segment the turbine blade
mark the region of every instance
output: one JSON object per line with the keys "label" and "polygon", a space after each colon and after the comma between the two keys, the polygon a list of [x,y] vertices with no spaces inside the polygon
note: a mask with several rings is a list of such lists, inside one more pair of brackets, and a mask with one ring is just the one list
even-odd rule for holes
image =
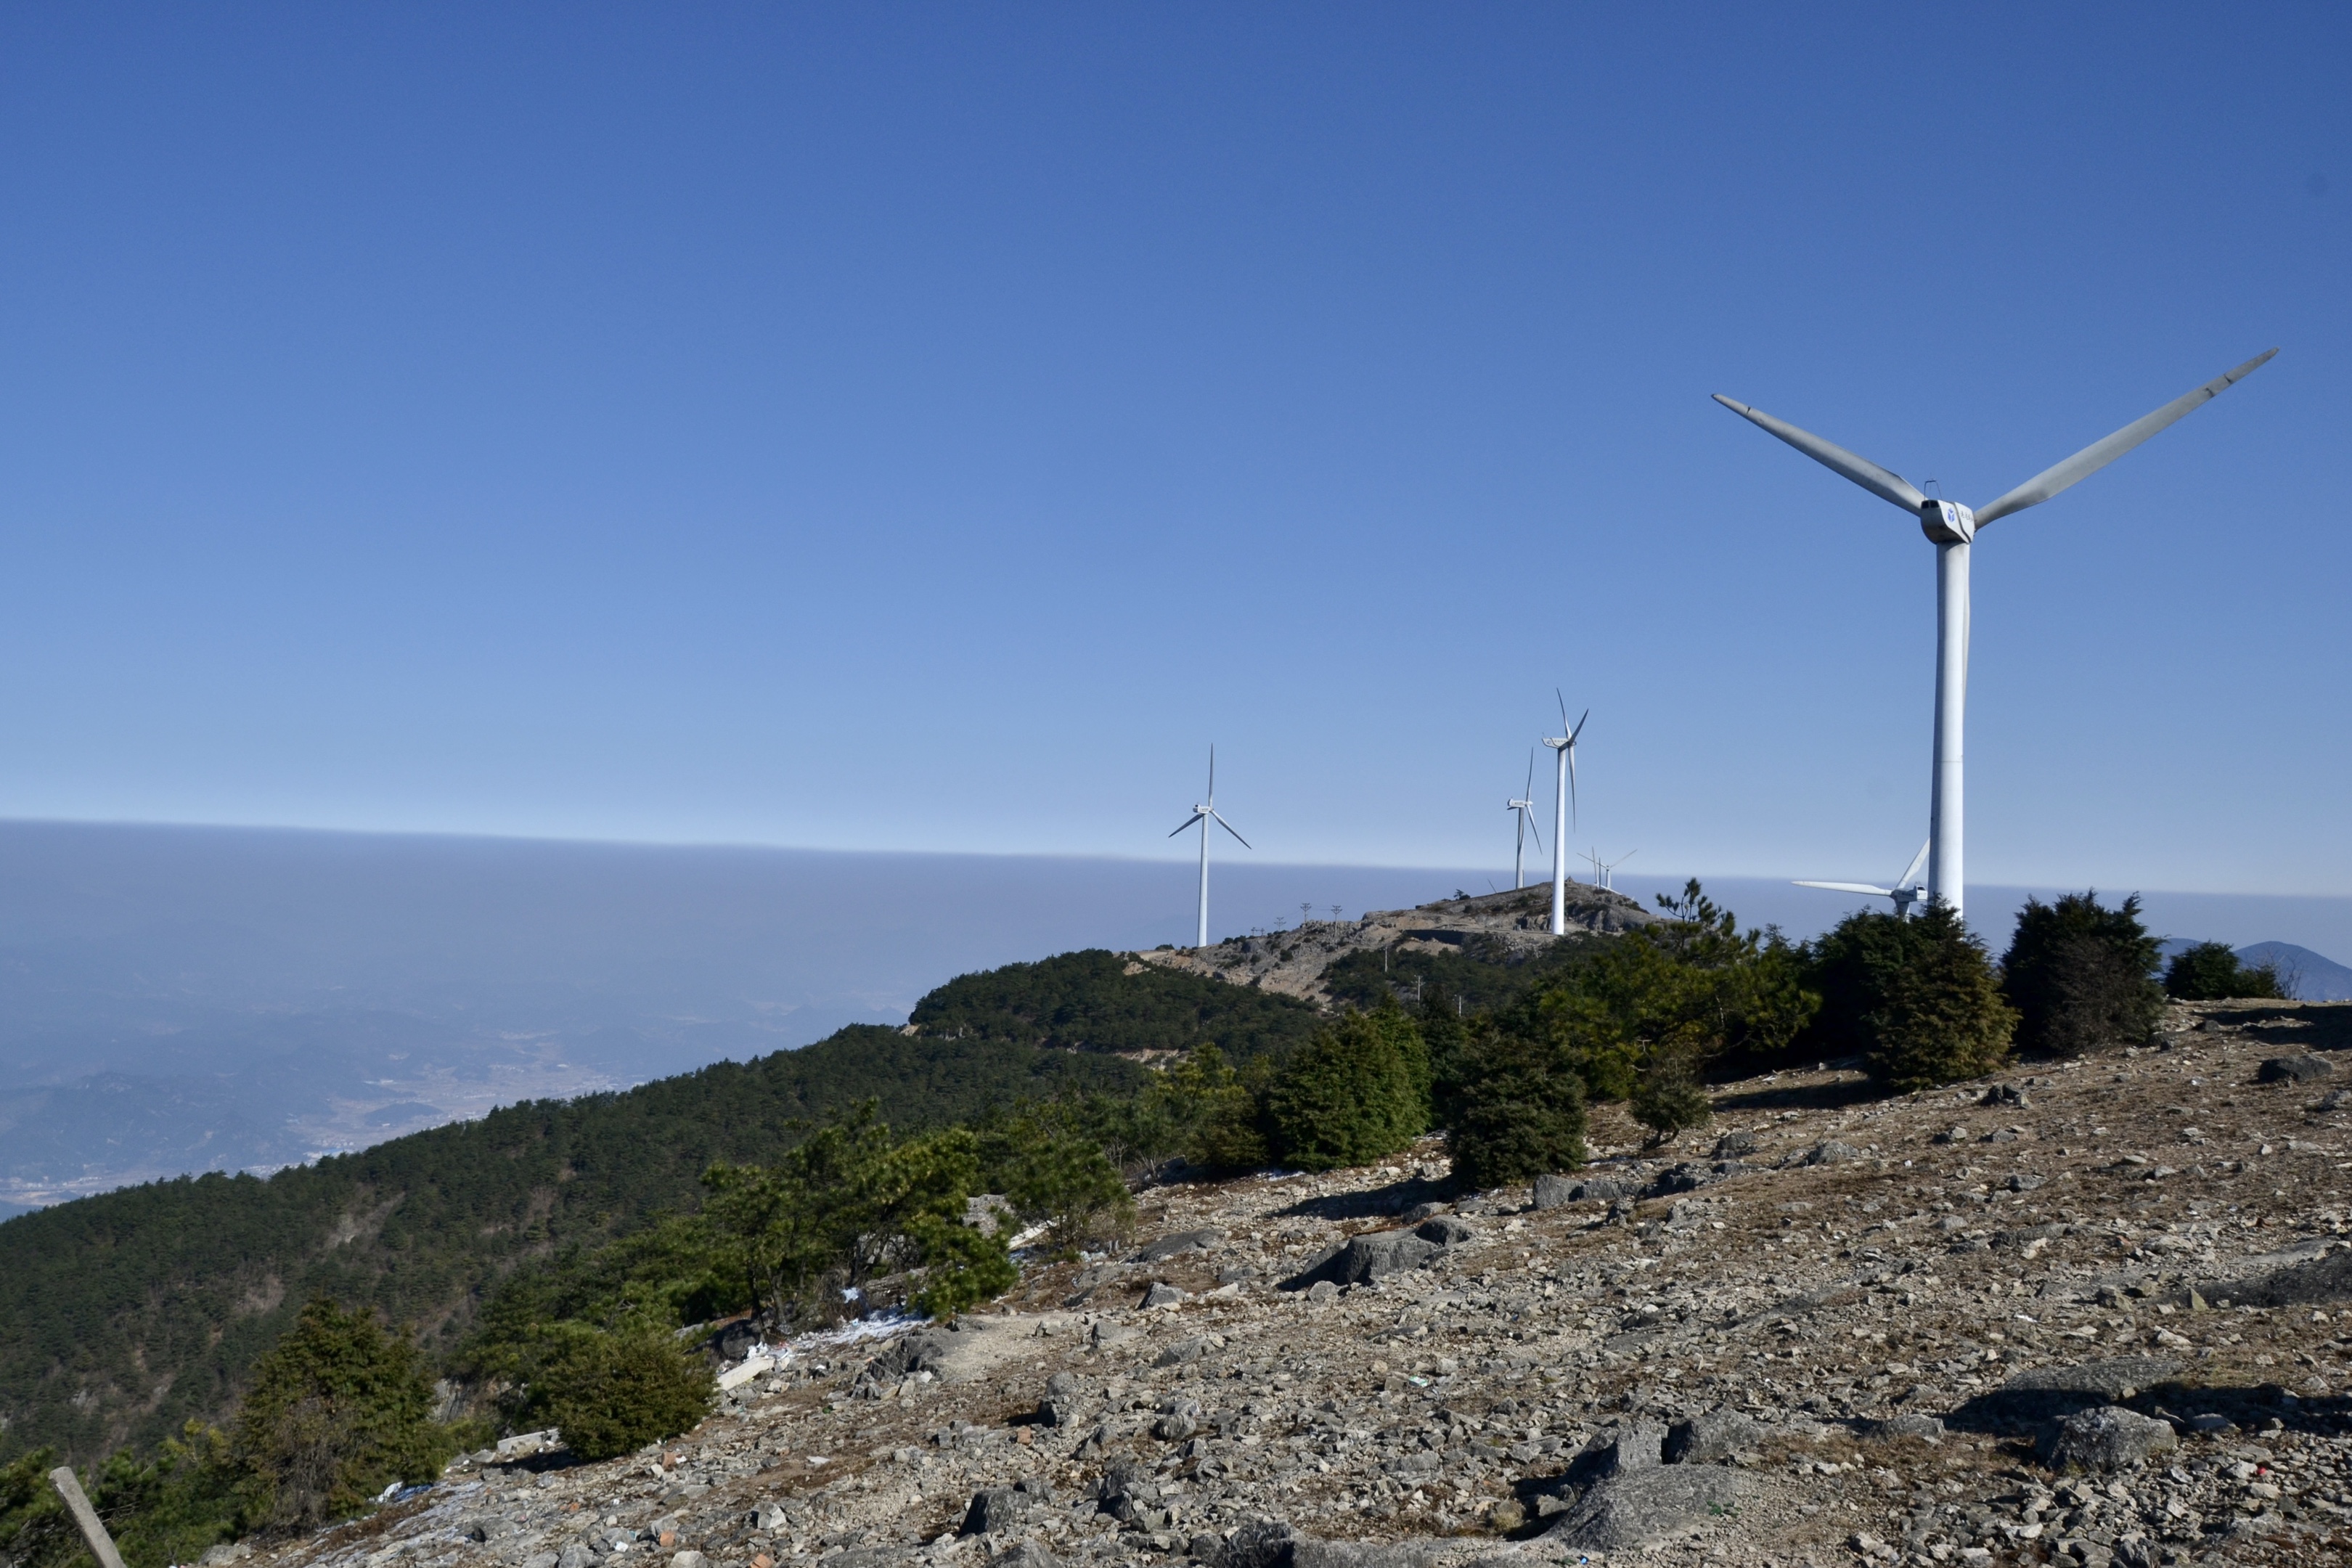
{"label": "turbine blade", "polygon": [[1196,812],[1177,828],[1171,831],[1169,837],[1173,837],[1188,829],[1202,820],[1204,814]]}
{"label": "turbine blade", "polygon": [[1893,897],[1895,890],[1872,885],[1840,881],[1798,880],[1793,885],[1877,896]]}
{"label": "turbine blade", "polygon": [[1923,843],[1921,849],[1895,884],[1896,888],[1907,888],[1915,885],[1923,867],[1927,859],[1933,839]]}
{"label": "turbine blade", "polygon": [[1523,787],[1523,797],[1532,799],[1532,779],[1535,763],[1535,748],[1530,748],[1529,762],[1526,784]]}
{"label": "turbine blade", "polygon": [[1927,499],[1904,478],[1838,446],[1752,407],[1715,394],[1714,399],[1808,456],[1885,500],[1916,514]]}
{"label": "turbine blade", "polygon": [[1572,749],[1590,716],[1589,708],[1578,721],[1574,730],[1568,734],[1570,745]]}
{"label": "turbine blade", "polygon": [[1214,747],[1213,742],[1210,757],[1207,801],[1213,806],[1213,803],[1215,760]]}
{"label": "turbine blade", "polygon": [[1543,848],[1540,832],[1534,820],[1532,812],[1523,810],[1521,816],[1529,837],[1534,838],[1539,854],[1543,853]]}
{"label": "turbine blade", "polygon": [[1205,815],[1213,818],[1245,847],[1254,847],[1220,815],[1212,810]]}
{"label": "turbine blade", "polygon": [[1571,825],[1575,826],[1577,820],[1577,780],[1574,748],[1572,744],[1565,749],[1568,761]]}
{"label": "turbine blade", "polygon": [[1558,702],[1562,721],[1562,734],[1567,735],[1570,731],[1565,709],[1564,697],[1559,689],[1556,688],[1556,699]]}
{"label": "turbine blade", "polygon": [[1995,500],[1974,514],[1978,527],[2048,500],[2111,462],[2219,395],[2264,364],[2278,352],[2274,347],[2095,443]]}

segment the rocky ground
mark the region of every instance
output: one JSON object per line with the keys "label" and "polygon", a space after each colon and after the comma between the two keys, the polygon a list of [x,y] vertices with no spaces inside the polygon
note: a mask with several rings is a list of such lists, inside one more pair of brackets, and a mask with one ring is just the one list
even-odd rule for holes
{"label": "rocky ground", "polygon": [[2352,1244],[2346,1240],[2352,1126],[2351,1006],[2217,1005],[2175,1009],[2158,1046],[1896,1099],[1871,1099],[1857,1074],[1828,1068],[1721,1085],[1706,1140],[1644,1155],[1629,1121],[1604,1112],[1592,1166],[1538,1188],[1454,1194],[1437,1143],[1382,1169],[1158,1188],[1146,1194],[1141,1245],[1118,1258],[1037,1266],[1000,1310],[852,1347],[803,1342],[784,1366],[740,1384],[697,1432],[625,1460],[571,1465],[561,1451],[459,1465],[444,1481],[355,1525],[261,1551],[273,1568],[578,1568],[1018,1563],[1417,1564],[1489,1563],[2246,1564],[2352,1562]]}
{"label": "rocky ground", "polygon": [[[1538,887],[1444,900],[1407,910],[1368,912],[1358,921],[1305,921],[1293,930],[1228,939],[1207,949],[1160,949],[1132,954],[1137,959],[1323,1004],[1330,1000],[1322,977],[1330,964],[1354,952],[1451,952],[1475,946],[1498,953],[1528,954],[1555,941],[1549,930],[1551,888],[1548,882]],[[1623,894],[1572,881],[1565,889],[1564,914],[1570,931],[1614,933],[1660,918]]]}

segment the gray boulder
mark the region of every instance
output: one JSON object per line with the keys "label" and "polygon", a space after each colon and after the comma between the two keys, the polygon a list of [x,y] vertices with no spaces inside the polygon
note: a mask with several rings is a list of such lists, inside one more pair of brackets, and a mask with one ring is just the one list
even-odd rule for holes
{"label": "gray boulder", "polygon": [[2052,1469],[2105,1471],[2128,1468],[2177,1447],[2177,1437],[2170,1424],[2120,1406],[2111,1405],[2076,1413],[2047,1430],[2037,1446],[2038,1454]]}
{"label": "gray boulder", "polygon": [[967,1536],[1005,1531],[1026,1517],[1033,1500],[1028,1495],[1010,1487],[987,1488],[974,1494],[958,1533]]}
{"label": "gray boulder", "polygon": [[2032,1369],[2011,1377],[2001,1385],[2004,1392],[2047,1392],[2101,1395],[2109,1401],[2131,1397],[2142,1389],[2167,1381],[2179,1372],[2182,1363],[2174,1358],[2157,1356],[2126,1356],[2079,1363],[2070,1366]]}
{"label": "gray boulder", "polygon": [[1663,1451],[1664,1459],[1670,1464],[1709,1464],[1721,1462],[1738,1450],[1753,1447],[1763,1436],[1763,1428],[1748,1415],[1736,1410],[1717,1409],[1675,1424],[1668,1430]]}
{"label": "gray boulder", "polygon": [[1130,1261],[1144,1263],[1157,1262],[1189,1252],[1212,1248],[1225,1240],[1223,1233],[1213,1228],[1171,1234],[1147,1245],[1132,1256]]}
{"label": "gray boulder", "polygon": [[1210,1568],[1288,1568],[1297,1536],[1287,1521],[1255,1520],[1244,1522],[1220,1547],[1209,1561]]}
{"label": "gray boulder", "polygon": [[1913,1438],[1939,1443],[1946,1432],[1943,1421],[1938,1417],[1920,1413],[1906,1413],[1869,1423],[1864,1433],[1868,1437],[1878,1440]]}
{"label": "gray boulder", "polygon": [[1192,1336],[1175,1342],[1165,1348],[1154,1361],[1154,1366],[1165,1368],[1187,1364],[1199,1359],[1209,1346],[1205,1336]]}
{"label": "gray boulder", "polygon": [[1317,1540],[1302,1536],[1294,1540],[1290,1568],[1430,1568],[1452,1543],[1434,1540],[1413,1540],[1382,1542]]}
{"label": "gray boulder", "polygon": [[1305,1290],[1323,1282],[1336,1287],[1366,1283],[1427,1266],[1449,1247],[1469,1238],[1475,1232],[1464,1220],[1449,1215],[1429,1219],[1414,1230],[1379,1232],[1354,1237],[1280,1285],[1283,1290]]}
{"label": "gray boulder", "polygon": [[2260,1066],[2257,1077],[2260,1082],[2307,1082],[2334,1076],[2333,1066],[2322,1058],[2307,1055],[2268,1059]]}
{"label": "gray boulder", "polygon": [[1838,1140],[1829,1140],[1816,1146],[1803,1156],[1803,1164],[1814,1166],[1852,1162],[1864,1157],[1860,1149]]}
{"label": "gray boulder", "polygon": [[1602,1475],[1621,1475],[1636,1469],[1654,1468],[1664,1463],[1663,1449],[1668,1435],[1666,1428],[1655,1423],[1636,1421],[1624,1424],[1600,1457]]}
{"label": "gray boulder", "polygon": [[1190,1293],[1168,1283],[1155,1281],[1148,1289],[1140,1304],[1143,1309],[1149,1310],[1175,1305],[1190,1299]]}
{"label": "gray boulder", "polygon": [[1541,1174],[1535,1179],[1532,1196],[1534,1207],[1540,1210],[1560,1207],[1576,1201],[1572,1195],[1577,1184],[1568,1176],[1555,1174]]}
{"label": "gray boulder", "polygon": [[564,1543],[558,1555],[558,1568],[589,1568],[597,1558],[585,1541],[576,1539]]}
{"label": "gray boulder", "polygon": [[1736,1506],[1745,1492],[1740,1472],[1720,1466],[1686,1464],[1631,1469],[1601,1479],[1585,1490],[1573,1507],[1547,1532],[1546,1540],[1572,1550],[1612,1552],[1637,1550]]}
{"label": "gray boulder", "polygon": [[1390,1542],[1321,1541],[1299,1532],[1286,1521],[1259,1520],[1243,1524],[1230,1539],[1211,1547],[1196,1542],[1193,1553],[1212,1568],[1430,1568],[1451,1543],[1433,1540],[1411,1540]]}
{"label": "gray boulder", "polygon": [[1041,1542],[1033,1538],[1024,1540],[990,1559],[990,1568],[1062,1568],[1059,1560]]}
{"label": "gray boulder", "polygon": [[1733,1131],[1721,1136],[1713,1149],[1713,1158],[1719,1160],[1734,1159],[1757,1152],[1760,1146],[1760,1141],[1750,1131]]}

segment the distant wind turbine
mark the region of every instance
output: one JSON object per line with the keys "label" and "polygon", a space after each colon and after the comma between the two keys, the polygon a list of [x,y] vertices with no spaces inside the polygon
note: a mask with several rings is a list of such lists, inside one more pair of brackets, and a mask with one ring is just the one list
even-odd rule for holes
{"label": "distant wind turbine", "polygon": [[1535,758],[1531,748],[1524,798],[1507,800],[1507,807],[1517,815],[1517,842],[1515,847],[1515,889],[1524,888],[1524,849],[1527,839],[1534,835],[1539,853],[1542,847],[1539,833],[1534,827],[1532,792],[1532,774]]}
{"label": "distant wind turbine", "polygon": [[1194,806],[1192,816],[1168,837],[1173,837],[1198,823],[1201,832],[1197,948],[1205,949],[1209,944],[1208,904],[1209,826],[1212,821],[1222,826],[1245,847],[1251,847],[1246,841],[1215,809],[1213,804],[1214,776],[1214,751],[1212,745],[1210,756],[1209,784],[1206,801]]}
{"label": "distant wind turbine", "polygon": [[1613,862],[1603,862],[1599,859],[1596,846],[1586,858],[1594,867],[1594,885],[1606,890],[1613,890],[1613,870],[1627,859],[1637,854],[1638,850],[1629,851]]}
{"label": "distant wind turbine", "polygon": [[1918,881],[1921,868],[1929,858],[1931,842],[1925,843],[1906,871],[1891,888],[1852,882],[1798,880],[1793,885],[1890,898],[1897,919],[1907,919],[1912,904],[1928,900],[1928,889]]}
{"label": "distant wind turbine", "polygon": [[2272,359],[2275,347],[2130,424],[1977,510],[1948,500],[1930,499],[1901,476],[1790,424],[1717,394],[1715,400],[1857,485],[1915,515],[1937,552],[1937,637],[1927,898],[1961,913],[1964,894],[1962,795],[1964,724],[1970,606],[1969,564],[1976,531],[1993,521],[2051,499],[2205,404]]}
{"label": "distant wind turbine", "polygon": [[1570,727],[1565,711],[1564,698],[1556,688],[1562,721],[1562,737],[1544,738],[1541,744],[1558,752],[1556,789],[1555,837],[1553,850],[1553,889],[1549,929],[1554,935],[1565,934],[1566,837],[1571,824],[1575,784],[1574,751],[1590,710]]}

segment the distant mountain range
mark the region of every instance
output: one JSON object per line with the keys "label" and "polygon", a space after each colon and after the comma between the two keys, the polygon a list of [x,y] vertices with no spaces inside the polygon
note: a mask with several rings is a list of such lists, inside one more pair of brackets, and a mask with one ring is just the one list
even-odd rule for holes
{"label": "distant mountain range", "polygon": [[[2352,970],[2308,948],[2284,942],[2264,941],[2232,949],[2241,961],[2252,967],[2273,962],[2297,999],[2308,1001],[2352,1001]],[[2194,938],[2169,938],[2160,943],[2160,950],[2167,958],[2197,943]]]}
{"label": "distant mountain range", "polygon": [[2352,970],[2303,946],[2268,940],[2234,950],[2241,959],[2251,965],[2274,962],[2283,976],[2290,980],[2293,992],[2299,999],[2310,1001],[2352,1001]]}

